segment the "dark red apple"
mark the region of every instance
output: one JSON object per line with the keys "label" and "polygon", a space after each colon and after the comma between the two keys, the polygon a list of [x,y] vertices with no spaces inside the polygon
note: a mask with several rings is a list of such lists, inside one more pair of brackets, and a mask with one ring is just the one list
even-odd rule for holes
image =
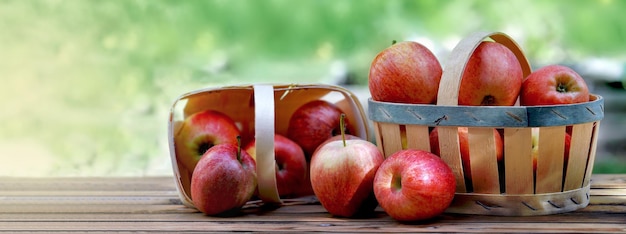
{"label": "dark red apple", "polygon": [[220,144],[212,147],[207,151],[199,161],[192,175],[191,182],[191,196],[194,206],[199,210],[208,215],[219,215],[236,211],[244,205],[253,195],[256,190],[257,183],[256,168],[255,162],[249,154],[241,150],[237,145],[231,144]]}
{"label": "dark red apple", "polygon": [[[276,165],[276,180],[278,192],[281,197],[288,197],[296,195],[297,189],[304,184],[306,179],[308,178],[307,171],[307,162],[303,151],[299,145],[287,138],[279,134],[275,134],[274,141],[274,149]],[[245,148],[246,153],[247,151],[256,161],[256,141],[252,140]]]}

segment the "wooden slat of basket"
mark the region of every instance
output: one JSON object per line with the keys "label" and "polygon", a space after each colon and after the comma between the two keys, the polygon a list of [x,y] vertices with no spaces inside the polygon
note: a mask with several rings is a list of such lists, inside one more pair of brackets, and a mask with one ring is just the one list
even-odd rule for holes
{"label": "wooden slat of basket", "polygon": [[466,192],[467,190],[465,183],[464,174],[460,154],[460,150],[458,132],[458,127],[453,127],[439,126],[438,129],[440,152],[440,156],[448,165],[451,169],[455,175],[456,181],[456,192]]}
{"label": "wooden slat of basket", "polygon": [[600,126],[600,121],[596,121],[598,122],[594,122],[594,127],[592,133],[591,147],[590,152],[589,159],[587,163],[587,168],[591,168],[590,169],[586,170],[586,174],[585,174],[583,186],[587,186],[589,184],[592,172],[591,167],[592,169],[596,157],[597,143],[598,134]]}
{"label": "wooden slat of basket", "polygon": [[457,193],[451,205],[446,211],[450,213],[478,214],[487,215],[510,216],[530,216],[563,213],[579,209],[587,206],[590,200],[589,194],[590,186],[585,187],[573,190],[562,192],[535,194],[525,194],[521,195],[517,194],[489,194],[467,193]]}
{"label": "wooden slat of basket", "polygon": [[383,147],[383,154],[387,157],[396,152],[402,150],[402,142],[399,125],[391,123],[382,123],[382,122],[378,124],[379,130],[383,139],[382,143]]}
{"label": "wooden slat of basket", "polygon": [[375,140],[377,147],[378,148],[380,152],[382,152],[385,157],[387,156],[384,152],[384,150],[382,142],[381,123],[376,121],[373,121],[373,128],[375,136]]}
{"label": "wooden slat of basket", "polygon": [[508,194],[532,194],[534,191],[533,172],[532,157],[532,145],[531,136],[532,132],[531,128],[504,128],[504,153],[505,157],[504,161],[505,167],[505,192]]}
{"label": "wooden slat of basket", "polygon": [[428,126],[416,125],[406,125],[407,148],[412,149],[416,149],[431,152],[430,148],[429,131]]}
{"label": "wooden slat of basket", "polygon": [[500,193],[497,159],[494,136],[494,130],[491,128],[468,128],[468,137],[470,160],[471,175],[473,190],[475,193],[496,194]]}
{"label": "wooden slat of basket", "polygon": [[543,193],[560,192],[562,188],[563,169],[564,159],[565,126],[559,126],[555,127],[541,127],[539,131],[537,164],[536,181],[536,193]]}
{"label": "wooden slat of basket", "polygon": [[593,128],[593,122],[589,123],[573,125],[569,153],[569,159],[567,163],[564,186],[563,191],[576,189],[582,187],[585,171],[587,168],[587,164],[591,142],[591,136]]}

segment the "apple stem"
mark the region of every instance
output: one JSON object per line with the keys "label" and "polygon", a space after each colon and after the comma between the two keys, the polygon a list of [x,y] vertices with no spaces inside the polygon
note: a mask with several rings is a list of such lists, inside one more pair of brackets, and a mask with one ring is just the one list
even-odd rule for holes
{"label": "apple stem", "polygon": [[237,160],[240,161],[241,161],[241,136],[237,136]]}
{"label": "apple stem", "polygon": [[396,44],[398,42],[396,40],[392,40],[392,45]]}
{"label": "apple stem", "polygon": [[340,116],[340,128],[343,144],[344,148],[345,147],[347,146],[345,136],[345,115],[343,112]]}

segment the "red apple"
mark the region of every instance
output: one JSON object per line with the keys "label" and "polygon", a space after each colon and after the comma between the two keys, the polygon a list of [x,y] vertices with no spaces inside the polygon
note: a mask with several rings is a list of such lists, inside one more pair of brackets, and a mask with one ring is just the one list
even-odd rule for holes
{"label": "red apple", "polygon": [[214,145],[223,144],[237,144],[237,137],[241,133],[234,122],[231,118],[220,112],[212,110],[205,110],[207,111],[198,112],[186,118],[182,124],[181,128],[174,137],[176,157],[182,164],[186,168],[190,171],[193,171],[197,163],[204,153]]}
{"label": "red apple", "polygon": [[560,65],[548,65],[537,70],[532,73],[523,81],[520,96],[520,104],[525,106],[548,105],[568,104],[585,102],[589,102],[589,91],[586,83],[580,75],[568,67]]}
{"label": "red apple", "polygon": [[402,103],[425,104],[435,103],[442,72],[442,68],[438,60],[430,50],[421,44],[411,41],[405,41],[396,43],[381,51],[373,60],[370,67],[369,76],[369,89],[373,99],[378,101]]}
{"label": "red apple", "polygon": [[374,181],[374,190],[375,196],[383,210],[393,218],[400,221],[413,221],[429,219],[437,216],[445,211],[451,203],[455,195],[456,183],[455,177],[452,171],[444,161],[437,156],[429,152],[420,150],[409,149],[399,151],[389,156],[381,165],[376,174]]}
{"label": "red apple", "polygon": [[[310,165],[310,180],[314,193],[324,208],[333,215],[343,217],[349,217],[365,215],[370,213],[375,209],[378,204],[373,193],[373,180],[378,169],[384,160],[382,153],[378,150],[377,146],[370,142],[356,137],[345,134],[345,127],[340,127],[341,138],[337,138],[324,142],[315,152]],[[340,120],[341,126],[345,126],[345,114],[340,114]]]}
{"label": "red apple", "polygon": [[320,146],[312,158],[310,171],[311,183],[314,193],[324,208],[333,215],[343,217],[350,217],[366,214],[374,210],[377,204],[373,191],[373,185],[374,177],[378,168],[384,159],[383,155],[374,144],[366,140],[353,138],[345,141],[341,140],[330,141]]}
{"label": "red apple", "polygon": [[[297,188],[303,184],[307,178],[307,162],[303,151],[299,145],[287,138],[279,134],[275,134],[274,139],[274,149],[276,165],[276,180],[278,192],[281,197],[294,196]],[[245,148],[245,151],[250,154],[256,161],[256,141],[252,140]]]}
{"label": "red apple", "polygon": [[[458,127],[459,142],[460,152],[462,160],[462,164],[464,172],[465,178],[471,178],[470,159],[469,146],[468,127]],[[500,132],[494,129],[494,138],[497,161],[500,162],[503,160],[503,153],[504,153],[502,136],[501,136]],[[436,127],[429,135],[431,151],[436,155],[440,155],[439,140],[438,131]]]}
{"label": "red apple", "polygon": [[[538,149],[539,147],[539,132],[540,134],[539,128],[532,128],[531,133],[532,151],[531,151],[533,162],[533,171],[536,172],[537,168]],[[570,145],[571,141],[571,137],[570,133],[566,132],[565,136],[564,155],[564,166],[567,165],[569,159]]]}
{"label": "red apple", "polygon": [[516,102],[519,95],[523,78],[523,74],[521,66],[518,60],[511,50],[504,46],[495,42],[485,41],[480,43],[471,56],[467,63],[462,78],[459,92],[458,105],[479,106],[513,106]]}
{"label": "red apple", "polygon": [[[343,111],[333,104],[323,100],[314,100],[303,105],[296,110],[291,117],[288,127],[287,137],[301,146],[308,160],[319,145],[328,139],[335,135],[339,135],[340,131],[340,116]],[[353,132],[346,120],[346,125],[348,133]]]}
{"label": "red apple", "polygon": [[191,196],[194,206],[199,210],[208,215],[217,215],[228,214],[239,209],[253,196],[257,185],[256,166],[255,162],[249,154],[242,150],[237,145],[229,144],[220,144],[212,147],[205,153],[198,163],[192,175],[191,182]]}

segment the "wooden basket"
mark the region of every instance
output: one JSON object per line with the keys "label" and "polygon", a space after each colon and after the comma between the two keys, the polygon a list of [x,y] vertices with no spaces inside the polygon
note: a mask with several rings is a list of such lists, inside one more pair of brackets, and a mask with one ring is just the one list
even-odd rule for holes
{"label": "wooden basket", "polygon": [[[450,166],[456,176],[457,192],[454,200],[446,212],[455,213],[512,216],[524,216],[562,213],[585,207],[589,204],[590,178],[594,161],[600,121],[604,115],[603,98],[596,95],[590,95],[590,102],[570,105],[540,106],[488,106],[458,106],[458,95],[461,79],[466,63],[476,47],[483,41],[490,39],[507,47],[516,55],[523,69],[524,77],[531,73],[528,61],[517,44],[504,33],[478,32],[463,39],[452,51],[441,78],[436,105],[402,104],[368,100],[368,116],[373,121],[377,144],[385,156],[406,148],[419,149],[430,151],[429,131],[437,126],[439,134],[440,157]],[[459,127],[468,127],[471,178],[465,178],[463,170],[457,131]],[[496,158],[494,128],[502,132],[504,145],[504,158],[500,163]],[[533,170],[531,134],[533,128],[539,128],[537,170]],[[565,133],[571,127],[571,140],[569,159],[566,164],[564,158]]]}
{"label": "wooden basket", "polygon": [[294,111],[302,105],[314,100],[324,100],[334,104],[344,112],[354,131],[352,134],[368,140],[367,120],[362,107],[356,96],[346,89],[336,86],[311,84],[307,85],[276,85],[258,84],[260,85],[237,86],[201,89],[183,95],[176,100],[171,109],[168,132],[171,159],[179,194],[184,204],[190,207],[194,207],[190,193],[190,184],[192,171],[185,168],[177,159],[175,147],[175,137],[184,119],[192,114],[209,109],[221,112],[232,118],[241,130],[242,138],[242,145],[256,138],[258,188],[260,201],[252,201],[248,203],[282,203],[277,190],[275,175],[274,144],[274,134],[278,133],[286,136],[290,118]]}

